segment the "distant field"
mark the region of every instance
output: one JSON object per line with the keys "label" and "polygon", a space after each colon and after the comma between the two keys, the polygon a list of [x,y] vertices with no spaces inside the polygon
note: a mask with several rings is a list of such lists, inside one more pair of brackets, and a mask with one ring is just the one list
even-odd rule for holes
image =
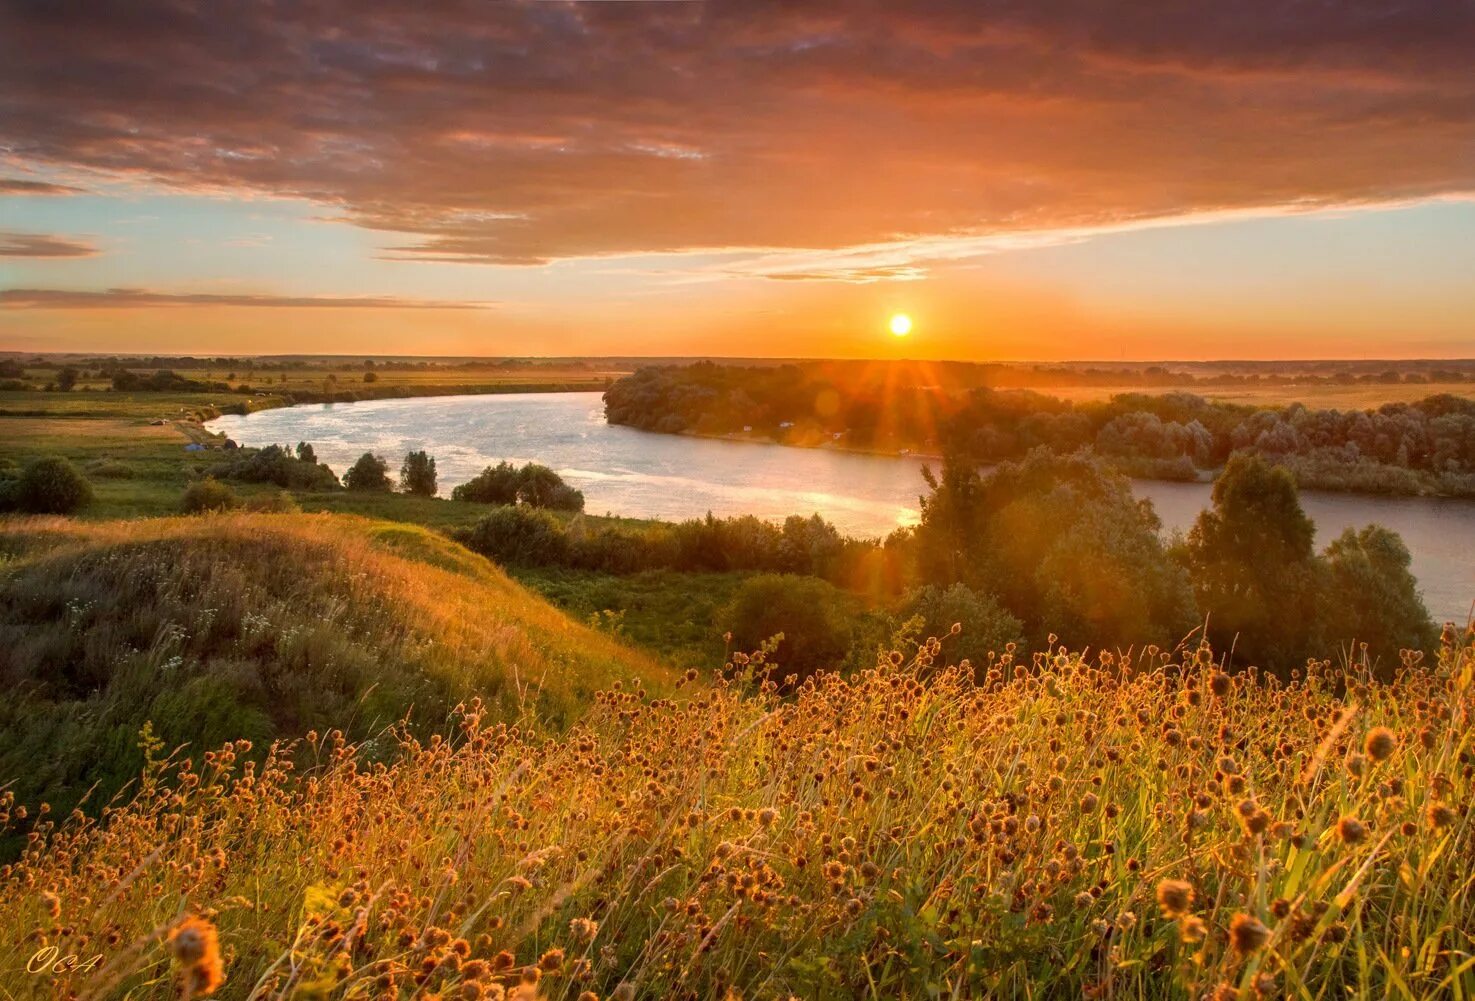
{"label": "distant field", "polygon": [[[387,387],[548,386],[601,389],[607,382],[629,374],[629,369],[573,366],[493,366],[465,368],[451,366],[401,370],[386,367],[366,368],[361,364],[346,364],[339,366],[274,366],[175,370],[183,377],[198,381],[228,383],[233,389],[242,385],[273,393],[318,393],[334,389],[341,391],[370,386],[380,390]],[[95,370],[88,370],[71,394],[48,394],[62,397],[110,390],[110,380],[97,377]],[[55,369],[27,369],[26,378],[40,387],[55,379]],[[239,396],[228,394],[206,394],[210,397],[239,401]],[[0,400],[13,395],[32,396],[37,394],[0,393]],[[364,381],[369,371],[374,375],[371,382]],[[153,369],[140,367],[135,370],[145,373]]]}
{"label": "distant field", "polygon": [[1128,393],[1159,395],[1180,391],[1214,400],[1264,406],[1285,406],[1298,402],[1317,408],[1352,409],[1372,409],[1391,402],[1414,402],[1435,395],[1446,393],[1475,400],[1475,383],[1463,382],[1448,384],[1428,383],[1424,384],[1328,385],[1296,385],[1215,387],[1209,386],[1176,388],[1157,385],[1125,386],[1044,386],[1034,388],[1036,392],[1072,401],[1108,400],[1115,396]]}

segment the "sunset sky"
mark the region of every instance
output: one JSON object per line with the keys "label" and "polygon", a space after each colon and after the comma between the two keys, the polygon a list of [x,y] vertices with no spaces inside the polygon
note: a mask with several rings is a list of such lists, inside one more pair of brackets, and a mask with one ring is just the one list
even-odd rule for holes
{"label": "sunset sky", "polygon": [[[0,0],[0,350],[499,355],[656,354],[1065,358],[1475,357],[1475,4],[1455,0],[1187,3],[1176,0],[1024,0],[922,3],[488,2],[370,5],[337,0],[241,4]],[[898,311],[914,318],[911,336],[892,338],[886,323]]]}

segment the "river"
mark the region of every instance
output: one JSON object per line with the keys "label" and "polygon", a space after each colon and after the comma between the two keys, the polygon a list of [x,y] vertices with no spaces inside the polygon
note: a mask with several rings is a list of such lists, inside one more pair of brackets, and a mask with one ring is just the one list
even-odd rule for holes
{"label": "river", "polygon": [[[916,521],[918,496],[925,490],[919,459],[650,433],[606,424],[598,393],[532,393],[404,399],[300,406],[220,417],[208,426],[247,446],[311,441],[319,458],[341,474],[366,450],[381,454],[395,467],[406,451],[424,448],[436,457],[441,495],[496,461],[543,462],[585,493],[588,512],[671,520],[705,515],[753,514],[770,519],[817,512],[849,534],[875,537]],[[1424,600],[1437,620],[1466,621],[1475,595],[1475,501],[1390,497],[1304,492],[1301,503],[1316,523],[1319,546],[1349,528],[1377,522],[1399,533],[1409,547]],[[1138,480],[1132,484],[1136,495],[1151,499],[1167,530],[1186,530],[1209,500],[1209,485]]]}

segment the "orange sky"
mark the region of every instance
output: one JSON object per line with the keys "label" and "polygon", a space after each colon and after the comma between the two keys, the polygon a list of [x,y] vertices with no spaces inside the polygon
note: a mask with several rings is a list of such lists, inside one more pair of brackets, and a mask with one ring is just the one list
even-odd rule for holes
{"label": "orange sky", "polygon": [[[542,2],[375,8],[325,0],[288,10],[147,2],[73,10],[42,5],[0,12],[0,350],[518,354],[685,354],[1055,358],[1470,356],[1475,191],[1475,8],[1445,3],[1295,5],[1265,0],[1209,7],[1136,1],[879,5]],[[899,342],[884,327],[892,311],[914,314],[916,331]]]}

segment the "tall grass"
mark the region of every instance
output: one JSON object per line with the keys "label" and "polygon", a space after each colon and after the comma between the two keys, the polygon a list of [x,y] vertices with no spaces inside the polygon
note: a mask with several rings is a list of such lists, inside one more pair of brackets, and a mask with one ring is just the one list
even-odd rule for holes
{"label": "tall grass", "polygon": [[[242,763],[244,747],[224,746],[199,767],[153,759],[133,801],[96,821],[1,814],[28,835],[24,857],[0,871],[0,968],[14,997],[172,997],[184,981],[209,987],[210,934],[219,933],[224,997],[401,998],[925,998],[1469,997],[1475,990],[1472,793],[1475,638],[1447,633],[1442,650],[1381,683],[1362,665],[1317,664],[1293,681],[1220,673],[1209,649],[1089,656],[1058,650],[1019,664],[1008,651],[976,667],[942,667],[935,640],[906,664],[898,654],[849,679],[823,674],[784,696],[753,659],[735,655],[730,680],[688,684],[674,700],[616,687],[567,733],[544,737],[536,720],[494,724],[471,702],[453,739],[399,737],[395,755],[370,759],[333,732],[275,748],[261,767]],[[22,974],[29,959],[52,947],[92,968]]]}

